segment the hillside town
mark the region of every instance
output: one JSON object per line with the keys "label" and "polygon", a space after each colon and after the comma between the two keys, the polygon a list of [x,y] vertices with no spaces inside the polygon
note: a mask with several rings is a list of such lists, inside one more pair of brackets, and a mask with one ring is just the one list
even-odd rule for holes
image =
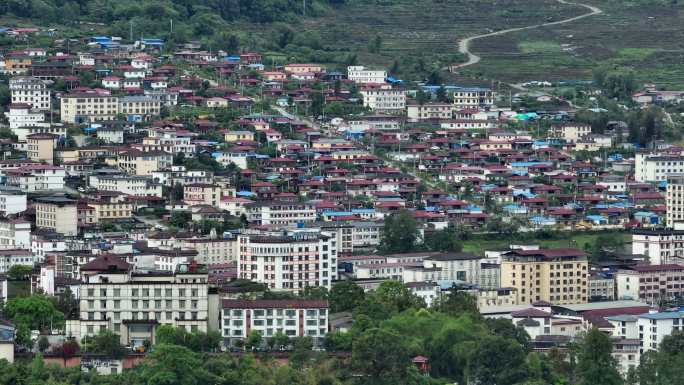
{"label": "hillside town", "polygon": [[[273,349],[287,353],[296,339],[309,338],[312,350],[332,351],[331,339],[357,327],[348,301],[354,289],[370,294],[394,284],[427,310],[441,305],[451,296],[466,295],[485,319],[505,319],[528,334],[532,352],[569,351],[576,341],[594,328],[609,337],[620,374],[626,376],[638,367],[642,356],[657,349],[664,338],[684,328],[684,198],[684,148],[654,137],[643,145],[629,141],[627,121],[609,121],[601,131],[578,118],[580,108],[569,102],[555,109],[516,108],[513,100],[564,101],[531,85],[513,93],[489,84],[433,84],[403,81],[389,75],[387,69],[355,64],[339,69],[311,63],[266,61],[260,52],[209,51],[192,42],[170,51],[163,39],[142,39],[131,44],[117,37],[95,36],[54,41],[50,47],[16,48],[0,56],[0,72],[8,93],[0,120],[0,295],[6,307],[0,327],[0,357],[10,361],[40,350],[46,362],[114,375],[137,365],[168,328],[219,336],[219,351],[237,353]],[[28,299],[56,303],[62,319],[45,318],[39,326],[6,309]],[[680,102],[684,92],[659,91],[647,85],[631,96],[637,108]],[[106,333],[113,333],[126,354],[106,357],[87,355],[87,343]],[[0,32],[19,40],[40,30],[7,27]],[[430,358],[417,354],[411,361],[417,371],[429,372]],[[65,345],[81,344],[77,359],[64,359]]]}

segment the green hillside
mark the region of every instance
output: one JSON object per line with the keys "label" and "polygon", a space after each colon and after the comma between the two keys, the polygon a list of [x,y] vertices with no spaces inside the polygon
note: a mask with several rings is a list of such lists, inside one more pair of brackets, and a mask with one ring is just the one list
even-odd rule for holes
{"label": "green hillside", "polygon": [[568,24],[519,32],[477,41],[473,44],[473,51],[482,56],[482,62],[468,69],[469,74],[514,82],[534,80],[591,79],[593,68],[602,67],[634,72],[639,81],[652,81],[663,87],[672,88],[684,88],[684,70],[681,65],[684,58],[684,31],[681,27],[684,21],[684,2],[675,0],[586,0],[585,3],[600,7],[605,13]]}
{"label": "green hillside", "polygon": [[351,63],[382,65],[393,69],[394,74],[406,78],[421,78],[438,69],[461,59],[456,46],[457,40],[463,36],[514,26],[523,26],[543,20],[555,20],[582,12],[578,7],[561,4],[554,0],[425,0],[418,2],[409,0],[144,0],[8,0],[0,5],[0,25],[32,25],[56,27],[61,34],[75,36],[98,33],[129,37],[132,28],[134,38],[144,35],[164,38],[172,42],[201,41],[210,49],[241,50],[256,50],[272,53],[271,58],[274,62],[282,59],[331,63],[339,68]]}
{"label": "green hillside", "polygon": [[[199,41],[212,50],[223,49],[231,52],[253,50],[266,53],[267,64],[289,61],[307,61],[325,63],[337,69],[352,63],[386,66],[394,75],[407,79],[423,79],[452,63],[463,60],[457,49],[457,41],[461,38],[487,32],[560,20],[585,13],[585,8],[552,0],[187,0],[0,0],[0,26],[32,25],[57,28],[59,36],[75,36],[106,34],[128,37],[161,37],[172,43]],[[684,31],[681,27],[684,17],[684,2],[675,0],[583,0],[588,4],[600,7],[605,13],[566,24],[518,32],[474,41],[472,49],[484,59],[478,64],[463,70],[460,75],[469,78],[515,82],[534,80],[590,79],[594,68],[604,67],[635,71],[640,82],[649,80],[670,88],[684,86],[684,72],[680,65],[684,56]]]}

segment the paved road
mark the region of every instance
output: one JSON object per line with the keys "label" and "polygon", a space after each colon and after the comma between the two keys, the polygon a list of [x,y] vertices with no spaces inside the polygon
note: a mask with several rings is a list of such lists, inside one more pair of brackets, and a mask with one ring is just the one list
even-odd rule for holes
{"label": "paved road", "polygon": [[164,230],[168,230],[168,226],[158,219],[155,219],[141,216],[133,215],[133,218],[145,224],[154,228],[158,226],[160,227]]}
{"label": "paved road", "polygon": [[582,6],[591,12],[559,21],[551,22],[528,26],[507,29],[485,34],[470,37],[460,40],[458,49],[460,53],[467,55],[468,59],[467,62],[451,66],[451,71],[473,65],[481,61],[481,57],[475,54],[470,51],[470,43],[475,40],[526,30],[540,28],[538,27],[550,26],[568,23],[588,17],[603,13],[603,11],[597,7],[581,3],[577,3],[564,0],[556,0],[561,4]]}
{"label": "paved road", "polygon": [[320,125],[314,121],[306,117],[298,116],[288,112],[285,108],[277,106],[273,106],[272,108],[282,115],[292,120],[296,120],[304,123],[308,126],[320,131],[321,129]]}

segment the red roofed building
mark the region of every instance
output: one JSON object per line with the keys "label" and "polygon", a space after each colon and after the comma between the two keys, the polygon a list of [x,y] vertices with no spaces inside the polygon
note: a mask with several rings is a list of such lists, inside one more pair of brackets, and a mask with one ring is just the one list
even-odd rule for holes
{"label": "red roofed building", "polygon": [[662,300],[666,300],[681,296],[684,292],[684,265],[674,264],[663,264],[659,265],[643,265],[634,267],[632,270],[621,270],[615,274],[616,287],[618,300],[629,299],[638,300],[652,304],[658,303]]}

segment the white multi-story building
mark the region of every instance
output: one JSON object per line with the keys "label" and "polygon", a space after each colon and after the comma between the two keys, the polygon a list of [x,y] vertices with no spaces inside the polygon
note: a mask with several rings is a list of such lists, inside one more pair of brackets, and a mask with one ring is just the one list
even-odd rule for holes
{"label": "white multi-story building", "polygon": [[278,235],[238,235],[240,253],[238,264],[238,277],[266,284],[271,290],[282,290],[299,292],[308,286],[314,287],[319,286],[330,288],[333,280],[337,280],[337,245],[334,237],[324,232],[295,231]]}
{"label": "white multi-story building", "polygon": [[368,83],[378,83],[376,84],[385,83],[387,76],[387,72],[384,70],[372,70],[368,69],[363,66],[348,66],[347,71],[347,75],[348,79],[357,83],[363,84]]}
{"label": "white multi-story building", "polygon": [[666,180],[669,174],[684,174],[684,156],[676,156],[655,154],[646,152],[635,152],[635,180],[638,182],[657,182]]}
{"label": "white multi-story building", "polygon": [[666,224],[673,227],[676,222],[680,222],[684,223],[684,174],[667,174],[666,201]]}
{"label": "white multi-story building", "polygon": [[9,83],[9,87],[11,94],[11,104],[28,104],[33,110],[50,111],[51,107],[51,92],[50,87],[52,82],[32,77],[15,77],[10,79]]}
{"label": "white multi-story building", "polygon": [[27,165],[18,168],[4,171],[7,177],[7,184],[11,186],[15,186],[24,192],[32,192],[48,190],[60,190],[64,188],[64,180],[66,173],[63,168],[55,166],[43,164],[36,164],[32,165]]}
{"label": "white multi-story building", "polygon": [[647,256],[650,263],[655,265],[684,262],[684,226],[680,223],[675,223],[674,228],[658,229],[635,229],[632,233],[632,254]]}
{"label": "white multi-story building", "polygon": [[188,135],[180,135],[174,131],[150,130],[150,136],[143,139],[142,143],[134,146],[134,147],[144,151],[162,151],[173,154],[183,153],[185,157],[195,157],[196,145],[191,141],[191,137]]}
{"label": "white multi-story building", "polygon": [[0,189],[0,213],[4,216],[8,216],[18,214],[23,212],[27,210],[27,195],[23,192],[7,188],[5,189]]}
{"label": "white multi-story building", "polygon": [[99,190],[106,191],[115,191],[134,196],[147,196],[162,197],[162,185],[153,181],[153,177],[147,176],[121,175],[91,175],[89,178],[89,185]]}
{"label": "white multi-story building", "polygon": [[33,234],[31,237],[31,251],[32,255],[36,256],[39,262],[43,261],[46,255],[57,252],[62,252],[67,250],[67,243],[64,237],[56,234],[42,235]]}
{"label": "white multi-story building", "polygon": [[458,88],[449,90],[449,93],[453,95],[454,105],[458,108],[490,108],[494,105],[495,99],[495,94],[490,88],[474,88]]}
{"label": "white multi-story building", "polygon": [[[613,328],[612,334],[616,339],[616,341],[631,340],[637,340],[639,348],[636,352],[636,356],[626,360],[631,361],[634,366],[638,365],[638,356],[645,352],[657,350],[659,345],[664,338],[676,332],[680,332],[684,331],[684,312],[676,311],[670,311],[662,312],[653,311],[638,315],[621,315],[606,317],[606,320],[612,324]],[[626,373],[626,369],[620,372]]]}
{"label": "white multi-story building", "polygon": [[7,273],[12,267],[17,265],[28,266],[33,267],[35,262],[35,257],[27,250],[7,249],[5,250],[0,250],[0,273]]}
{"label": "white multi-story building", "polygon": [[252,331],[258,331],[265,338],[270,338],[279,333],[291,338],[300,337],[312,337],[315,346],[320,345],[328,331],[328,302],[318,300],[247,300],[225,299],[222,302],[221,329],[225,346],[233,346],[238,341],[242,341],[249,336]]}
{"label": "white multi-story building", "polygon": [[9,107],[9,111],[5,113],[9,123],[10,129],[15,130],[22,127],[50,127],[49,123],[45,122],[45,114],[43,111],[32,109],[29,104],[11,104]]}
{"label": "white multi-story building", "polygon": [[18,127],[11,130],[16,135],[19,142],[26,142],[28,136],[34,134],[52,134],[57,135],[62,137],[66,137],[66,127],[61,124],[56,124],[52,125],[48,124],[46,125],[26,126]]}
{"label": "white multi-story building", "polygon": [[314,204],[306,202],[272,201],[267,202],[259,202],[251,203],[246,205],[247,213],[247,220],[251,223],[262,225],[296,225],[300,223],[312,222],[316,220],[316,210]]}
{"label": "white multi-story building", "polygon": [[0,249],[16,249],[29,250],[31,247],[31,223],[22,219],[0,219]]}
{"label": "white multi-story building", "polygon": [[377,88],[378,87],[368,87],[361,90],[360,92],[363,98],[363,105],[374,111],[388,113],[397,114],[402,113],[406,107],[406,94],[404,90],[398,89],[394,89],[388,85]]}
{"label": "white multi-story building", "polygon": [[[157,325],[168,325],[185,328],[189,332],[196,331],[207,332],[209,315],[208,300],[208,276],[204,267],[193,265],[181,265],[177,272],[159,273],[138,272],[120,257],[113,255],[102,255],[80,267],[82,282],[80,289],[80,337],[96,335],[100,330],[110,330],[120,335],[122,344],[134,347],[144,346],[145,341],[155,344],[155,329]],[[218,317],[218,308],[214,313]]]}

